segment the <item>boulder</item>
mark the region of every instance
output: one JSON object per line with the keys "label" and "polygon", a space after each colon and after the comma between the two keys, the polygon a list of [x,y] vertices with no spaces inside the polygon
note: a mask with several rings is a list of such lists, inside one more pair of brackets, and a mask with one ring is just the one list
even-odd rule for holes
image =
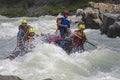
{"label": "boulder", "polygon": [[6,76],[0,75],[0,80],[22,80],[22,79],[16,76],[8,75]]}
{"label": "boulder", "polygon": [[117,19],[120,14],[115,14],[109,13],[105,13],[103,16],[103,21],[102,19],[103,23],[103,24],[100,28],[101,33],[103,34],[107,34],[108,32],[109,26],[113,24],[113,22],[114,24],[116,20],[117,22]]}
{"label": "boulder", "polygon": [[102,24],[102,22],[100,18],[99,17],[99,13],[98,9],[94,9],[90,7],[88,7],[84,9],[84,12],[82,16],[82,20],[83,20],[87,28],[98,29],[100,29],[100,27]]}
{"label": "boulder", "polygon": [[47,79],[42,79],[45,80],[54,80],[50,78],[45,78]]}
{"label": "boulder", "polygon": [[81,16],[83,13],[83,9],[77,9],[76,13],[76,17],[79,16]]}
{"label": "boulder", "polygon": [[120,38],[120,22],[118,22],[116,21],[112,26],[111,24],[108,30],[107,36],[111,38],[116,38],[118,35]]}
{"label": "boulder", "polygon": [[113,4],[109,3],[101,3],[89,2],[88,4],[90,7],[97,8],[103,13],[120,13],[120,3],[115,4],[111,3]]}

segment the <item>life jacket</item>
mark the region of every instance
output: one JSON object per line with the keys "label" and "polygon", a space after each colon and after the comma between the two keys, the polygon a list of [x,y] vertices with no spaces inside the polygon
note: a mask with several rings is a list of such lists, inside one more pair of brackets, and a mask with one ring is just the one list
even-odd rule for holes
{"label": "life jacket", "polygon": [[28,39],[32,39],[34,37],[28,36],[27,37]]}
{"label": "life jacket", "polygon": [[30,49],[30,50],[36,46],[33,45],[34,35],[36,34],[30,35],[29,36],[29,32],[25,38],[27,39],[25,39],[25,43],[24,46],[29,49]]}
{"label": "life jacket", "polygon": [[74,37],[73,42],[79,44],[83,44],[86,40],[87,39],[85,33],[80,31],[81,30],[76,30],[75,33]]}
{"label": "life jacket", "polygon": [[30,33],[27,33],[27,34],[23,39],[24,42],[29,41],[31,41],[35,38],[33,38],[35,34],[34,32],[31,36]]}
{"label": "life jacket", "polygon": [[29,28],[29,26],[27,24],[26,26],[20,25],[19,27],[19,31],[21,31],[21,33],[25,34],[25,32],[26,34]]}
{"label": "life jacket", "polygon": [[61,24],[69,26],[67,27],[70,28],[70,22],[65,18],[61,18]]}
{"label": "life jacket", "polygon": [[34,37],[35,33],[27,33],[27,37],[28,39],[32,39]]}
{"label": "life jacket", "polygon": [[[62,17],[61,18],[57,18],[56,21],[57,24],[59,20],[61,20]],[[61,27],[57,25],[57,30],[61,29],[59,28]]]}

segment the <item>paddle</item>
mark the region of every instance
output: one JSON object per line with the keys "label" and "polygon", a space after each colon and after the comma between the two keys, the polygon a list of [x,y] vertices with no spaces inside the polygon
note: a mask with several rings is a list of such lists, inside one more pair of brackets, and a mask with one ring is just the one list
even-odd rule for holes
{"label": "paddle", "polygon": [[[87,43],[88,43],[96,48],[98,47],[92,43],[88,41]],[[81,39],[82,38],[77,35],[73,33],[74,35]]]}
{"label": "paddle", "polygon": [[96,48],[97,48],[97,46],[90,42],[88,42],[88,43]]}

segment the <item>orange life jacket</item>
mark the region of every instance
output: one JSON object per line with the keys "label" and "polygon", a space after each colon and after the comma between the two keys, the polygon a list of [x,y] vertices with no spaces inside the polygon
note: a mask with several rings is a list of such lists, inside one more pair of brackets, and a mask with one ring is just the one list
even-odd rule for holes
{"label": "orange life jacket", "polygon": [[30,34],[32,33],[27,33],[26,40],[32,40],[35,34],[35,33]]}
{"label": "orange life jacket", "polygon": [[[61,18],[57,18],[56,21],[57,24],[59,20],[61,20],[62,17]],[[60,27],[57,25],[57,29],[58,31]]]}
{"label": "orange life jacket", "polygon": [[73,42],[79,44],[83,44],[87,39],[85,33],[80,31],[81,30],[76,30],[75,33],[73,40]]}

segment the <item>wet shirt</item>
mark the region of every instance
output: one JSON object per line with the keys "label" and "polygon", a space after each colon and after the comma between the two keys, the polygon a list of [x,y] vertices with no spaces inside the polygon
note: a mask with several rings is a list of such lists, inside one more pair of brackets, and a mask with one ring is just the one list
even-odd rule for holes
{"label": "wet shirt", "polygon": [[80,44],[82,44],[87,40],[86,36],[84,32],[80,32],[80,30],[76,30],[75,33],[74,38],[74,42]]}
{"label": "wet shirt", "polygon": [[17,34],[17,40],[22,40],[24,36],[26,36],[27,33],[30,26],[26,25],[25,26],[21,25],[19,26],[19,30]]}
{"label": "wet shirt", "polygon": [[[67,25],[67,28],[70,28],[70,22],[65,18],[61,18],[61,24],[66,25]],[[63,27],[62,25],[61,27]]]}

